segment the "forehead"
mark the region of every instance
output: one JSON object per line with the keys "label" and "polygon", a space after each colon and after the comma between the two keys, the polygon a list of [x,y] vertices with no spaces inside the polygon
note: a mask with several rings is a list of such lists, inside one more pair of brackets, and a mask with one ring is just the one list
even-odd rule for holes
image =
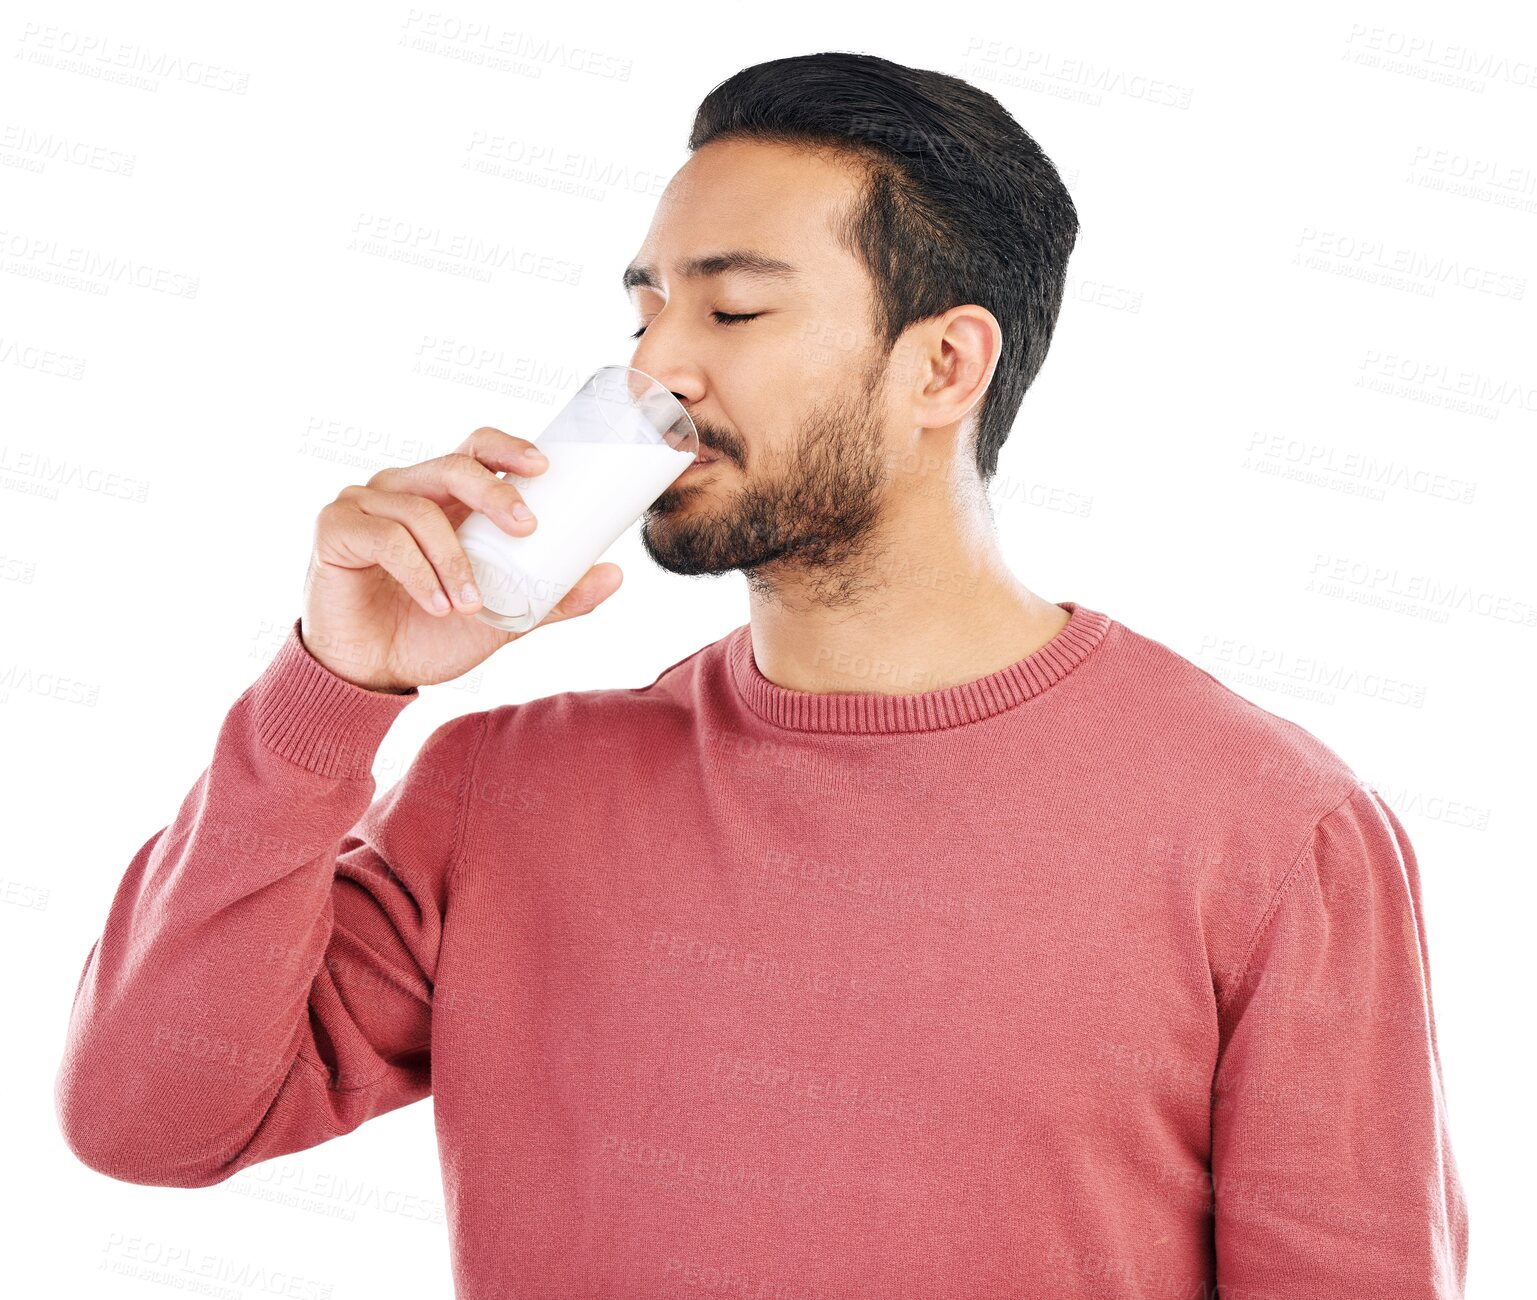
{"label": "forehead", "polygon": [[[668,183],[642,245],[624,274],[625,289],[644,285],[664,289],[715,275],[808,290],[859,281],[862,269],[834,234],[833,221],[858,199],[863,182],[858,167],[847,161],[787,145],[718,140],[697,150]],[[752,256],[721,258],[726,253],[746,253]]]}

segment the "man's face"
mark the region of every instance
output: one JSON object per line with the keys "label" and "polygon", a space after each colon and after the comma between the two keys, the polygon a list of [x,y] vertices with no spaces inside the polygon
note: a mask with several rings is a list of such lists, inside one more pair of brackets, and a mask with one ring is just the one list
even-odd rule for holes
{"label": "man's face", "polygon": [[[646,327],[630,363],[678,394],[698,428],[702,453],[715,463],[691,468],[650,506],[642,523],[642,542],[657,565],[676,573],[781,572],[836,569],[858,554],[878,524],[887,473],[886,356],[875,347],[870,281],[861,263],[836,241],[829,222],[859,196],[860,174],[854,167],[785,146],[721,141],[700,148],[671,180],[632,268],[644,268],[643,283],[630,289],[637,325]],[[693,258],[742,250],[789,264],[793,271],[770,276],[742,268],[690,275],[685,266]],[[754,315],[731,324],[720,316]]]}

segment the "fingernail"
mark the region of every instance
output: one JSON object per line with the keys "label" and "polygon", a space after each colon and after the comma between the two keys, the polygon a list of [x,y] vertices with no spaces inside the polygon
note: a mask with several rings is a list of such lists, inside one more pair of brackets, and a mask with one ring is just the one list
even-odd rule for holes
{"label": "fingernail", "polygon": [[527,448],[522,452],[524,460],[531,463],[543,463],[548,459],[542,452],[535,448]]}
{"label": "fingernail", "polygon": [[514,517],[520,520],[527,521],[533,517],[530,509],[524,503],[520,502],[512,506],[512,513]]}
{"label": "fingernail", "polygon": [[474,583],[465,583],[462,588],[461,593],[461,600],[467,604],[476,603],[479,599],[479,594]]}

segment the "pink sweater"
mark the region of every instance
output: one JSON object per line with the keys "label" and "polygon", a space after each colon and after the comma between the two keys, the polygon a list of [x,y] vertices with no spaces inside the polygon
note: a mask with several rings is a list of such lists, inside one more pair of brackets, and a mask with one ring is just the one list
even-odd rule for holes
{"label": "pink sweater", "polygon": [[757,671],[746,624],[668,668],[648,687],[561,693],[465,715],[434,730],[406,775],[375,802],[371,763],[393,719],[417,697],[368,692],[330,673],[305,651],[297,631],[226,715],[211,761],[177,812],[133,857],[80,977],[55,1099],[67,1145],[91,1169],[134,1183],[197,1188],[351,1131],[374,1115],[432,1096],[460,1300],[530,1297],[975,1298],[1084,1297],[1257,1300],[1412,1300],[1463,1295],[1468,1223],[1443,1098],[1416,858],[1402,826],[1377,793],[1313,735],[1245,700],[1160,643],[1077,603],[1051,643],[979,681],[908,696],[806,693],[775,686]]}

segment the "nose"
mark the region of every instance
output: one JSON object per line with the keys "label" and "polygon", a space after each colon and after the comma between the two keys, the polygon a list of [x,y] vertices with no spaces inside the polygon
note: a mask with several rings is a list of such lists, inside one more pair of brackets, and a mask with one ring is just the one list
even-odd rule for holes
{"label": "nose", "polygon": [[[665,377],[652,367],[656,363],[647,363],[637,355],[630,360],[630,367],[646,375],[660,388],[665,389],[676,402],[688,415],[691,422],[695,420],[695,413],[700,395],[689,385],[680,388],[675,386]],[[657,389],[653,388],[651,392],[656,393]]]}
{"label": "nose", "polygon": [[697,366],[691,364],[681,352],[685,342],[661,320],[667,314],[664,308],[648,325],[643,336],[636,340],[629,365],[645,373],[670,392],[689,411],[702,399],[702,385]]}

